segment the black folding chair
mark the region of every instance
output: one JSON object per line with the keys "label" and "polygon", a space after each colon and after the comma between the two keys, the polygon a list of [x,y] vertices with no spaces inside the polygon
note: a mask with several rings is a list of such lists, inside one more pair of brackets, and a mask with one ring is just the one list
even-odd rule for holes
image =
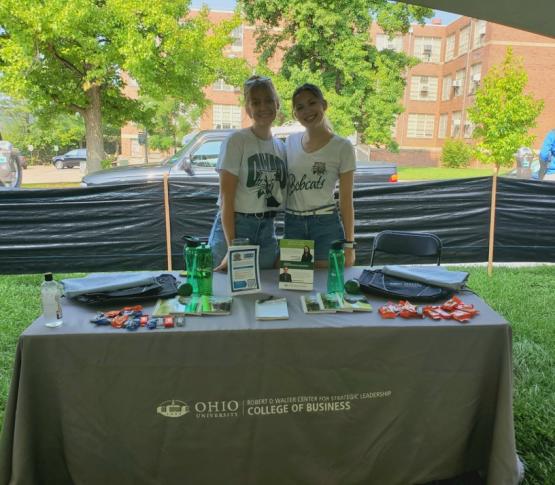
{"label": "black folding chair", "polygon": [[440,238],[434,234],[421,232],[410,232],[386,230],[379,233],[375,236],[372,249],[370,266],[373,266],[374,260],[375,252],[382,252],[395,255],[407,255],[421,257],[436,258],[436,262],[438,266],[440,265],[442,249],[442,243]]}

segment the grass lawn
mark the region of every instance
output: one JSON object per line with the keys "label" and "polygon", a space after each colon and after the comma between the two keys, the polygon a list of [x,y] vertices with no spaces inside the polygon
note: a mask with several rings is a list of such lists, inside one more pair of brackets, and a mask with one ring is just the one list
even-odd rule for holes
{"label": "grass lawn", "polygon": [[[433,167],[398,167],[398,171],[399,181],[412,181],[449,179],[479,177],[493,176],[493,168],[455,168]],[[500,174],[507,173],[511,169],[501,169]]]}
{"label": "grass lawn", "polygon": [[80,182],[59,182],[55,183],[37,183],[27,184],[23,183],[20,188],[35,189],[41,189],[45,188],[54,189],[72,187],[80,187]]}
{"label": "grass lawn", "polygon": [[[554,313],[552,305],[555,282],[555,267],[549,266],[522,268],[495,268],[493,277],[488,279],[485,268],[479,267],[463,268],[470,272],[470,286],[511,323],[513,330],[514,399],[515,426],[518,452],[526,466],[525,485],[555,485],[555,336]],[[3,419],[18,336],[40,312],[39,291],[42,275],[0,276],[0,313],[3,317],[0,335],[0,419]],[[56,275],[60,279],[71,275]]]}

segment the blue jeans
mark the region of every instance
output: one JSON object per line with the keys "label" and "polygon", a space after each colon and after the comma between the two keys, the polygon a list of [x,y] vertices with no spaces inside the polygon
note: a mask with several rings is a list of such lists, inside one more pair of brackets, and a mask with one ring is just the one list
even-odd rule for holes
{"label": "blue jeans", "polygon": [[[259,259],[260,269],[269,269],[274,268],[275,261],[278,257],[278,244],[275,232],[274,222],[274,218],[260,218],[235,213],[235,238],[248,238],[251,244],[260,246]],[[221,221],[221,215],[218,211],[209,238],[209,244],[212,250],[214,265],[219,265],[227,253],[227,245]]]}
{"label": "blue jeans", "polygon": [[284,238],[290,239],[315,240],[315,261],[327,261],[329,250],[333,241],[340,239],[344,239],[344,230],[337,211],[335,211],[331,214],[313,215],[297,215],[286,212],[285,217]]}

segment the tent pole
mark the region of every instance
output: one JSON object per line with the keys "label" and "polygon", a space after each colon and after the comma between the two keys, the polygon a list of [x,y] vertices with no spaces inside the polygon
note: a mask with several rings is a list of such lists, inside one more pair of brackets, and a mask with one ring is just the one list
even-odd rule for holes
{"label": "tent pole", "polygon": [[163,179],[164,197],[165,222],[166,232],[167,263],[167,271],[172,271],[172,263],[171,240],[171,235],[169,201],[168,173],[164,173]]}
{"label": "tent pole", "polygon": [[490,212],[490,219],[489,240],[488,259],[487,272],[488,276],[492,277],[493,271],[493,263],[494,241],[495,225],[496,203],[497,181],[497,177],[499,169],[498,164],[496,166],[492,180],[492,192]]}

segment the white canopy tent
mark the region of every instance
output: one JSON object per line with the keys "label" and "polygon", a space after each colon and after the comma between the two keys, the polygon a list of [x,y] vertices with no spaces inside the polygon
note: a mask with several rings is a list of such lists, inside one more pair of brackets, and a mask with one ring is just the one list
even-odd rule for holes
{"label": "white canopy tent", "polygon": [[423,6],[476,18],[490,21],[547,36],[555,37],[555,0],[420,0],[414,1],[398,0],[407,3]]}

